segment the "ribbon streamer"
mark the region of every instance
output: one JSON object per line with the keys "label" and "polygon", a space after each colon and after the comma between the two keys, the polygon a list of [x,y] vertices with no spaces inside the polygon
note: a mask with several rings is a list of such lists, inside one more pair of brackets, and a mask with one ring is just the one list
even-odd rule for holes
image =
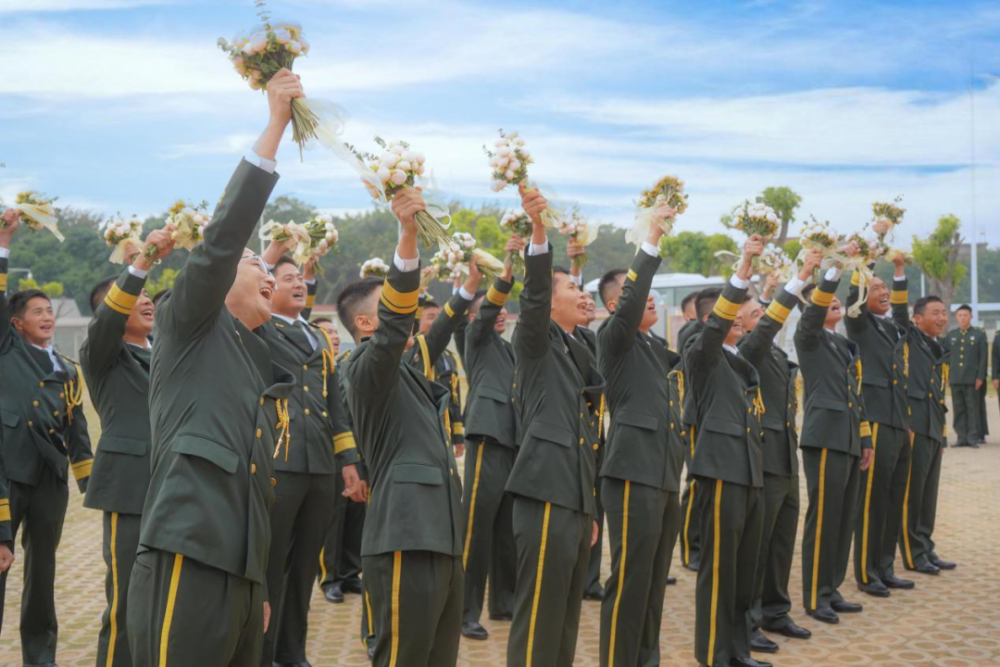
{"label": "ribbon streamer", "polygon": [[666,206],[667,199],[665,195],[661,194],[656,196],[656,206],[649,208],[641,206],[636,207],[635,221],[632,227],[626,231],[625,238],[626,242],[635,245],[637,254],[654,224],[658,224],[667,236],[671,233],[676,217],[664,215],[663,207]]}
{"label": "ribbon streamer", "polygon": [[109,260],[113,264],[123,264],[128,257],[129,246],[135,248],[135,254],[145,251],[145,244],[137,237],[130,236],[120,241],[115,245]]}
{"label": "ribbon streamer", "polygon": [[51,204],[46,204],[41,206],[25,203],[17,204],[12,208],[20,211],[22,215],[27,217],[34,222],[37,226],[48,230],[56,237],[59,242],[65,241],[65,238],[57,228],[57,219]]}

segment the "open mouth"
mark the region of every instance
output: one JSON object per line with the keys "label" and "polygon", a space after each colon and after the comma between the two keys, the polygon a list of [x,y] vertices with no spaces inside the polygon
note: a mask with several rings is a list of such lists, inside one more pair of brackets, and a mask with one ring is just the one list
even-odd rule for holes
{"label": "open mouth", "polygon": [[303,299],[307,296],[306,295],[305,291],[296,290],[292,292],[292,297],[295,299]]}
{"label": "open mouth", "polygon": [[154,315],[154,308],[150,307],[151,308],[144,308],[140,310],[140,314],[142,317],[151,319]]}
{"label": "open mouth", "polygon": [[266,286],[262,286],[259,291],[262,296],[270,302],[272,299],[273,291],[270,287]]}

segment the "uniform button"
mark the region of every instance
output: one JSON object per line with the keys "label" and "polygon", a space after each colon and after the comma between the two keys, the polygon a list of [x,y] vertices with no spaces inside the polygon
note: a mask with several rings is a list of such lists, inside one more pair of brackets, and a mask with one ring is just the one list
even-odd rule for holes
{"label": "uniform button", "polygon": [[255,434],[257,439],[260,439],[262,436],[262,430],[259,428],[258,427]]}
{"label": "uniform button", "polygon": [[749,415],[752,411],[750,407],[747,408],[747,412]]}
{"label": "uniform button", "polygon": [[302,368],[304,369],[302,370],[308,370],[308,368],[309,368],[307,364],[303,364]]}
{"label": "uniform button", "polygon": [[514,404],[515,400],[513,397],[510,400],[512,404],[513,402]]}
{"label": "uniform button", "polygon": [[580,418],[583,419],[585,416],[584,412],[581,412],[580,414]]}
{"label": "uniform button", "polygon": [[60,411],[53,411],[53,416],[58,417],[60,413],[58,412]]}
{"label": "uniform button", "polygon": [[672,408],[674,406],[674,402],[672,399],[670,402],[669,400],[669,404]]}
{"label": "uniform button", "polygon": [[585,443],[585,439],[581,437],[579,440],[579,444],[582,445]]}
{"label": "uniform button", "polygon": [[259,402],[259,403],[262,407],[264,404],[264,398],[262,397],[260,397]]}
{"label": "uniform button", "polygon": [[48,433],[51,435],[55,434],[55,429],[49,429]]}
{"label": "uniform button", "polygon": [[449,469],[450,476],[454,477],[454,469]]}
{"label": "uniform button", "polygon": [[44,387],[45,385],[43,381],[40,381],[39,383],[39,387]]}
{"label": "uniform button", "polygon": [[324,418],[328,417],[328,412],[323,410],[322,415]]}
{"label": "uniform button", "polygon": [[271,483],[272,487],[276,486],[276,479],[272,477],[270,481],[271,481]]}
{"label": "uniform button", "polygon": [[28,422],[28,426],[31,427],[34,425],[32,420],[29,420]]}
{"label": "uniform button", "polygon": [[252,463],[251,466],[250,470],[251,474],[255,474],[257,469],[257,467],[255,463]]}
{"label": "uniform button", "polygon": [[928,394],[929,399],[930,398],[932,398],[932,394],[930,391]]}
{"label": "uniform button", "polygon": [[60,399],[64,399],[65,398],[65,394],[61,392],[58,396]]}
{"label": "uniform button", "polygon": [[592,446],[593,450],[597,451],[599,449],[599,445],[600,444],[596,443]]}
{"label": "uniform button", "polygon": [[790,421],[786,421],[786,426],[790,426],[791,424],[791,422]]}
{"label": "uniform button", "polygon": [[675,423],[671,422],[670,427],[672,429],[676,428],[675,427]]}
{"label": "uniform button", "polygon": [[515,382],[513,382],[512,385],[513,388],[516,388],[517,387],[517,383]]}
{"label": "uniform button", "polygon": [[32,403],[33,407],[37,407],[39,406],[39,402],[38,400],[34,400]]}
{"label": "uniform button", "polygon": [[897,364],[893,364],[892,369],[893,367],[893,370],[897,369]]}
{"label": "uniform button", "polygon": [[898,380],[894,379],[893,381],[893,385],[898,385]]}
{"label": "uniform button", "polygon": [[304,414],[308,416],[308,415],[312,414],[311,413],[309,408],[305,408],[307,409],[304,409]]}
{"label": "uniform button", "polygon": [[750,427],[747,427],[746,430],[747,433],[749,434],[751,430]]}
{"label": "uniform button", "polygon": [[853,408],[853,403],[849,402],[848,407],[850,408],[848,409]]}
{"label": "uniform button", "polygon": [[309,386],[304,386],[303,388],[305,392],[309,392],[310,390]]}

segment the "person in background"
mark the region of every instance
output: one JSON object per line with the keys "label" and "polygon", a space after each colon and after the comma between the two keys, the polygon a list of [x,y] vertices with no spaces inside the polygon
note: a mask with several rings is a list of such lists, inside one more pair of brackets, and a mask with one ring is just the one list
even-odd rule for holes
{"label": "person in background", "polygon": [[681,304],[681,311],[686,324],[697,319],[696,300],[699,292],[691,292],[682,299]]}
{"label": "person in background", "polygon": [[949,331],[946,337],[946,344],[949,355],[948,364],[948,373],[954,413],[953,422],[956,438],[954,446],[979,448],[981,421],[980,411],[981,403],[979,392],[986,381],[987,371],[988,343],[985,332],[971,325],[972,319],[972,308],[968,305],[962,303],[954,314],[959,327]]}

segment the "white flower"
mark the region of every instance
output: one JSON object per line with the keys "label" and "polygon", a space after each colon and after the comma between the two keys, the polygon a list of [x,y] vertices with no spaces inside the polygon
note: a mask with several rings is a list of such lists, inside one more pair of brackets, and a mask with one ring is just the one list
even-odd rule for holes
{"label": "white flower", "polygon": [[399,161],[396,165],[396,169],[397,168],[401,170],[408,171],[411,169],[411,164],[404,159]]}
{"label": "white flower", "polygon": [[392,144],[389,151],[397,155],[401,155],[406,150],[403,146],[396,144]]}
{"label": "white flower", "polygon": [[376,173],[379,178],[381,182],[385,183],[389,180],[391,175],[391,171],[388,167],[383,165],[379,167]]}
{"label": "white flower", "polygon": [[509,165],[510,169],[515,170],[519,169],[521,166],[521,162],[515,158],[511,161]]}
{"label": "white flower", "polygon": [[283,44],[287,44],[292,41],[292,35],[288,29],[284,28],[278,28],[273,31],[275,38],[279,43]]}
{"label": "white flower", "polygon": [[512,169],[508,169],[505,173],[505,175],[506,179],[510,180],[514,178],[515,178],[516,174],[515,173]]}
{"label": "white flower", "polygon": [[292,40],[288,45],[289,50],[293,53],[297,55],[301,53],[302,49],[301,44],[297,41]]}
{"label": "white flower", "polygon": [[[421,165],[425,163],[426,160],[424,155],[420,152],[416,152],[415,155],[414,160]],[[411,162],[413,161],[412,159]]]}
{"label": "white flower", "polygon": [[321,252],[325,252],[328,249],[329,245],[327,241],[328,240],[321,240],[318,245],[318,247]]}
{"label": "white flower", "polygon": [[522,159],[526,160],[530,158],[530,154],[528,150],[526,149],[521,149],[519,152],[522,158]]}
{"label": "white flower", "polygon": [[411,150],[405,150],[402,155],[402,159],[408,162],[412,163],[417,161],[417,153]]}
{"label": "white flower", "polygon": [[495,141],[495,147],[499,148],[506,147],[508,144],[508,139],[506,138],[500,138]]}
{"label": "white flower", "polygon": [[392,171],[390,179],[395,185],[402,185],[406,182],[407,178],[407,174],[403,171],[398,169]]}

